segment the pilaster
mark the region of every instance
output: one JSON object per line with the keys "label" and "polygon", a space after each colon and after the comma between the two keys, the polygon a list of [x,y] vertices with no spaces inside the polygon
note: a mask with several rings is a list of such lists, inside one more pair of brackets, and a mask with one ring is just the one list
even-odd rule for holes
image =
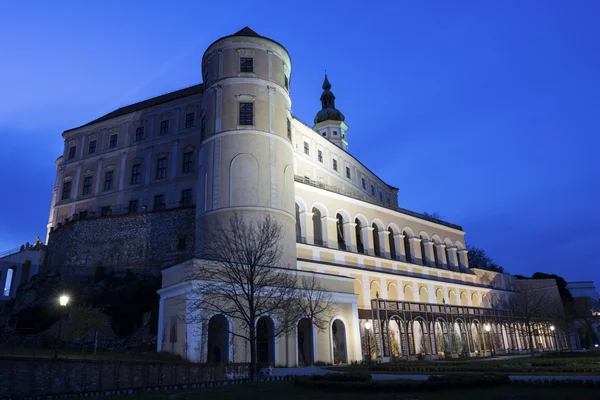
{"label": "pilaster", "polygon": [[389,236],[390,232],[386,230],[378,231],[379,237],[380,251],[381,257],[387,258],[391,258],[390,255],[390,251]]}
{"label": "pilaster", "polygon": [[406,252],[404,246],[404,239],[405,235],[401,233],[399,234],[394,234],[394,236],[393,236],[396,252],[396,260],[406,262]]}
{"label": "pilaster", "polygon": [[374,249],[373,232],[374,228],[370,226],[366,226],[361,228],[361,237],[363,242],[365,253],[365,254],[374,255]]}

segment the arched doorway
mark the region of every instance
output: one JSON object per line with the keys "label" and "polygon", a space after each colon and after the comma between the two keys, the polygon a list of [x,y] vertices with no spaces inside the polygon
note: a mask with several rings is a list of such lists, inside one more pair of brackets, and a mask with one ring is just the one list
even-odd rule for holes
{"label": "arched doorway", "polygon": [[219,314],[214,316],[209,320],[208,327],[207,359],[208,364],[225,363],[229,362],[229,347],[230,349],[228,322],[225,316]]}
{"label": "arched doorway", "polygon": [[313,230],[314,244],[320,246],[324,246],[322,226],[322,216],[320,210],[316,208],[312,208],[313,216]]}
{"label": "arched doorway", "polygon": [[262,363],[275,363],[275,334],[274,324],[271,318],[264,316],[258,319],[256,327],[257,347],[257,362]]}
{"label": "arched doorway", "polygon": [[298,361],[298,366],[308,366],[314,364],[314,341],[312,324],[308,318],[303,318],[298,322],[297,329],[297,339]]}
{"label": "arched doorway", "polygon": [[331,329],[332,346],[333,360],[333,364],[347,363],[348,362],[345,324],[339,319],[335,319],[332,324]]}

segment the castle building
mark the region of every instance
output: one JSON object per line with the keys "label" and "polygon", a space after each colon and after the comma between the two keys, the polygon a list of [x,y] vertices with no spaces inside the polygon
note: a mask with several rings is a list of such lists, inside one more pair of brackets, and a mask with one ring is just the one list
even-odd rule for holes
{"label": "castle building", "polygon": [[[63,132],[64,153],[57,161],[57,172],[48,227],[48,264],[58,266],[72,276],[97,267],[133,268],[162,274],[157,350],[174,352],[192,360],[241,362],[249,360],[241,342],[226,331],[239,329],[227,315],[214,315],[206,325],[185,324],[186,297],[194,283],[185,279],[185,270],[203,263],[196,255],[202,230],[237,213],[250,219],[269,214],[283,229],[281,267],[297,270],[299,274],[315,275],[334,300],[336,313],[325,330],[320,330],[300,319],[293,334],[274,338],[267,332],[279,322],[264,316],[258,333],[267,343],[258,360],[285,366],[316,362],[341,363],[362,359],[367,352],[381,358],[437,358],[442,352],[456,356],[519,351],[526,347],[518,322],[506,308],[516,286],[511,275],[469,268],[464,230],[459,226],[399,207],[398,189],[384,182],[349,152],[352,135],[343,113],[337,109],[331,83],[326,75],[322,84],[321,107],[310,126],[292,115],[290,91],[292,64],[288,51],[280,44],[247,28],[217,40],[207,48],[202,60],[203,83],[122,108],[78,128]],[[536,348],[561,348],[561,339],[542,324],[536,332]],[[365,334],[374,341],[374,351],[364,345]]]}

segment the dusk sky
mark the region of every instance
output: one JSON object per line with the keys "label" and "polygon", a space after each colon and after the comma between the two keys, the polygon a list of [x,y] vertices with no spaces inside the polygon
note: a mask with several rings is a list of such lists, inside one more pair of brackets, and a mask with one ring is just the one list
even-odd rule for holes
{"label": "dusk sky", "polygon": [[307,2],[259,2],[195,1],[9,2],[3,5],[0,29],[0,152],[2,196],[0,202],[0,252],[45,235],[57,158],[63,150],[62,132],[90,121],[117,108],[201,82],[201,56],[209,44],[246,26],[283,44],[292,55],[291,105],[295,116],[311,125],[320,104],[321,85],[326,68],[336,99],[336,105],[346,116],[350,152],[388,183],[399,188],[399,205],[417,212],[439,212],[446,220],[464,226],[467,243],[482,248],[509,272],[526,275],[539,271],[558,274],[569,280],[594,280],[599,288],[600,209],[600,2],[596,1],[473,1]]}

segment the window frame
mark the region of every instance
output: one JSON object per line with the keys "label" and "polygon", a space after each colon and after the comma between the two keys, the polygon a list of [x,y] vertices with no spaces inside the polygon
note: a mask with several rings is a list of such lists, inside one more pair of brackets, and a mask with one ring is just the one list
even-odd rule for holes
{"label": "window frame", "polygon": [[332,167],[334,171],[339,172],[338,168],[338,164],[337,159],[333,158],[332,161]]}
{"label": "window frame", "polygon": [[[116,148],[118,145],[118,134],[112,134],[109,138],[109,148]],[[113,139],[114,137],[114,141]]]}
{"label": "window frame", "polygon": [[164,119],[160,121],[159,130],[159,135],[164,135],[169,134],[170,123],[169,119]]}
{"label": "window frame", "polygon": [[103,189],[104,192],[111,191],[113,190],[114,175],[114,171],[110,170],[105,172],[104,182]]}
{"label": "window frame", "polygon": [[310,155],[310,147],[308,142],[304,141],[304,154],[311,156]]}
{"label": "window frame", "polygon": [[97,144],[97,140],[95,138],[94,140],[90,140],[88,146],[88,154],[92,154],[96,153]]}
{"label": "window frame", "polygon": [[240,57],[239,66],[239,71],[242,73],[254,73],[253,64],[254,57]]}
{"label": "window frame", "polygon": [[136,127],[136,129],[134,139],[135,142],[137,142],[141,141],[145,139],[145,127],[144,125]]}
{"label": "window frame", "polygon": [[[194,152],[192,151],[186,151],[188,152],[184,152],[183,156],[182,171],[183,174],[192,173],[193,171]],[[189,159],[186,158],[189,156]]]}
{"label": "window frame", "polygon": [[185,128],[187,129],[194,128],[196,125],[196,112],[192,112],[190,113],[186,113],[185,120]]}
{"label": "window frame", "polygon": [[92,176],[85,176],[83,181],[82,190],[82,196],[90,195],[91,194],[92,180]]}
{"label": "window frame", "polygon": [[193,203],[193,192],[191,188],[187,188],[182,190],[181,193],[180,205],[183,206],[192,205]]}
{"label": "window frame", "polygon": [[[238,126],[254,126],[254,102],[240,102],[238,108]],[[250,108],[248,109],[245,108]]]}
{"label": "window frame", "polygon": [[[158,210],[162,210],[166,209],[165,195],[163,194],[158,194],[154,196],[153,209],[154,211]],[[158,202],[157,200],[162,200],[162,202]]]}
{"label": "window frame", "polygon": [[76,150],[77,146],[70,146],[69,149],[68,156],[68,160],[71,160],[76,158]]}
{"label": "window frame", "polygon": [[132,165],[131,174],[131,179],[130,184],[132,185],[136,185],[141,183],[141,163],[137,163]]}
{"label": "window frame", "polygon": [[68,200],[71,198],[72,182],[70,181],[65,181],[67,182],[63,182],[62,189],[61,200]]}
{"label": "window frame", "polygon": [[[139,208],[139,199],[130,199],[128,203],[128,213],[130,214],[137,213]],[[132,208],[133,208],[132,205],[135,205],[135,209],[133,211]]]}
{"label": "window frame", "polygon": [[350,167],[346,166],[346,178],[351,179],[352,179],[351,176],[351,172]]}
{"label": "window frame", "polygon": [[158,180],[159,179],[166,179],[167,177],[167,157],[162,157],[158,159],[157,158],[156,174],[155,178]]}
{"label": "window frame", "polygon": [[321,150],[318,150],[317,153],[318,158],[317,156],[319,162],[323,163],[323,154]]}

